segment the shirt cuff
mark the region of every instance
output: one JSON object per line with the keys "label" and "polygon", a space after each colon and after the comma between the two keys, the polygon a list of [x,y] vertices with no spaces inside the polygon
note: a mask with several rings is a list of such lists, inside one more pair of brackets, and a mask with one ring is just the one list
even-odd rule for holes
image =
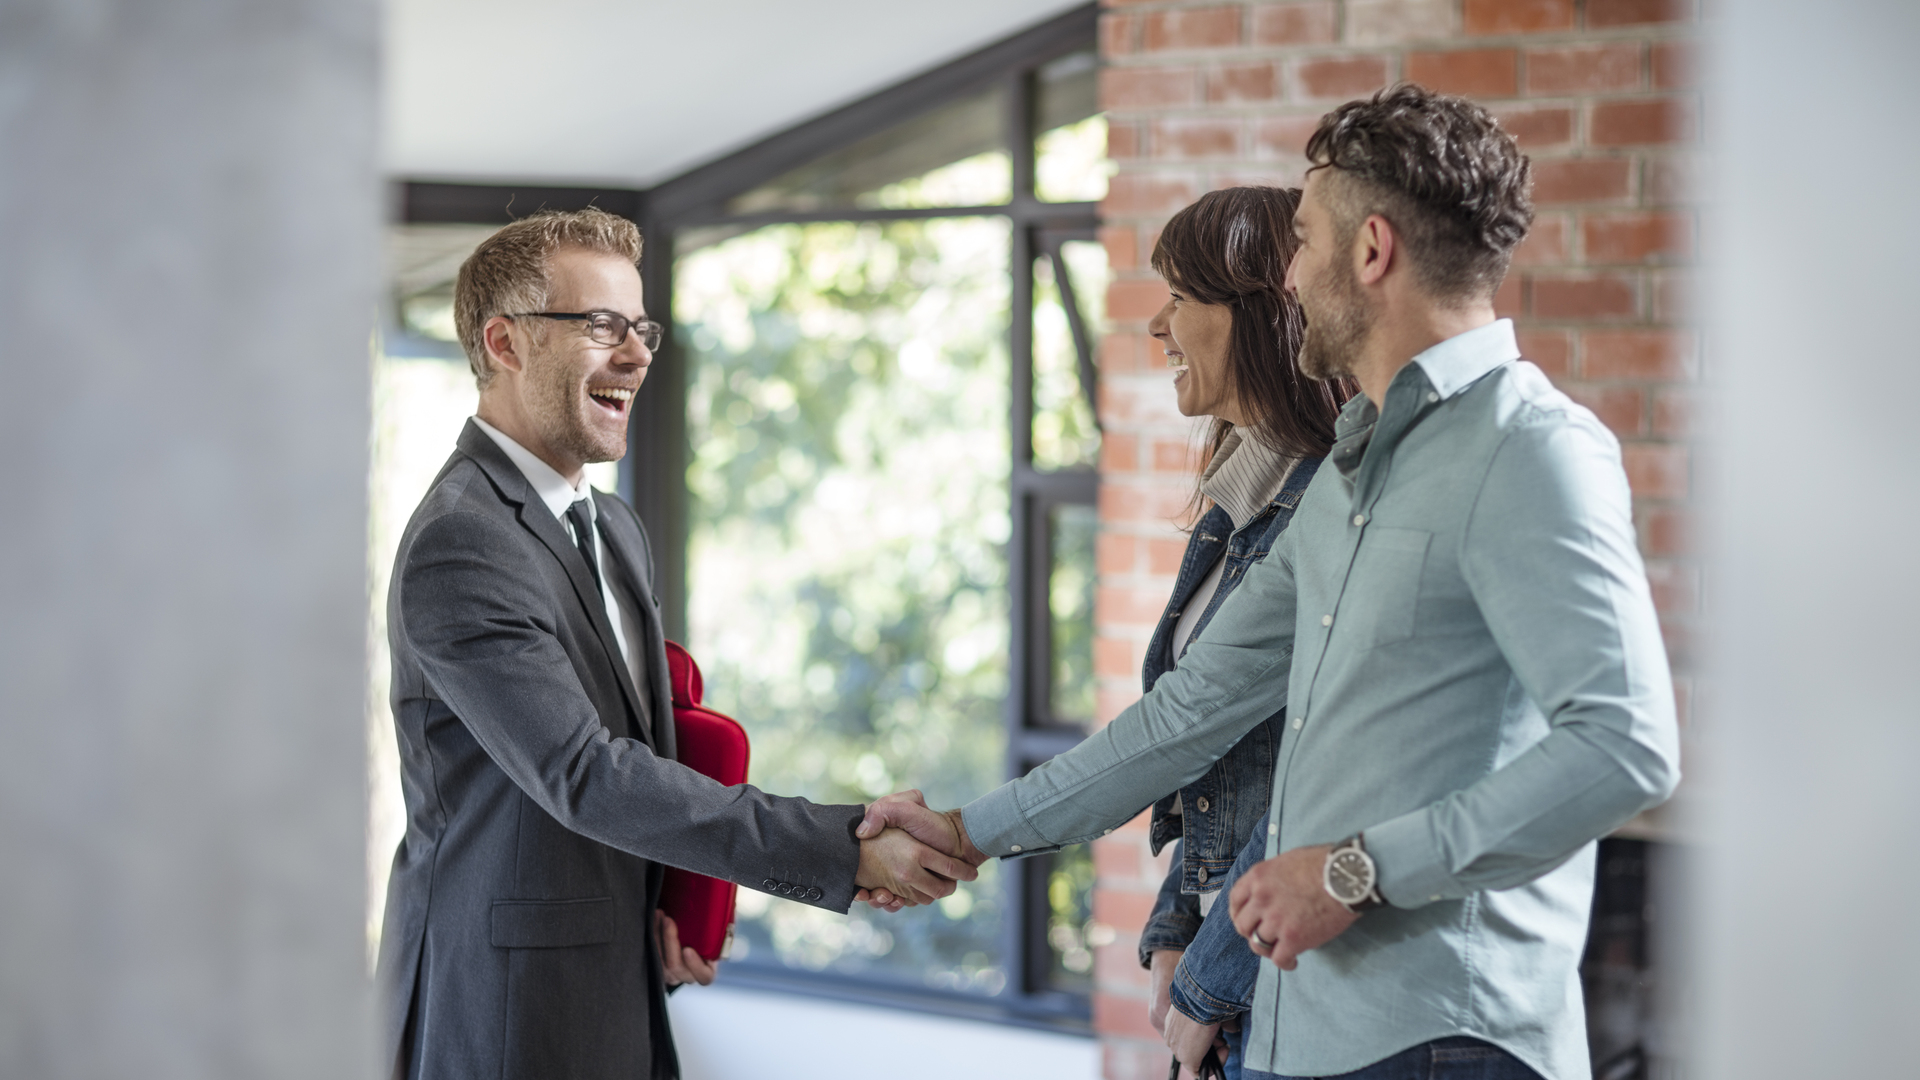
{"label": "shirt cuff", "polygon": [[1218,1024],[1246,1010],[1238,1003],[1223,1000],[1208,993],[1190,974],[1183,960],[1176,968],[1174,977],[1169,986],[1169,1000],[1171,1005],[1193,1022],[1204,1025]]}
{"label": "shirt cuff", "polygon": [[1423,808],[1364,830],[1363,841],[1366,852],[1374,861],[1379,892],[1392,906],[1410,909],[1438,901],[1462,898],[1468,893],[1455,878],[1432,837],[1429,811]]}
{"label": "shirt cuff", "polygon": [[1060,845],[1054,844],[1035,830],[1017,804],[1012,785],[1002,785],[963,807],[961,812],[963,825],[974,846],[987,855],[1005,858],[1045,853],[1058,850]]}

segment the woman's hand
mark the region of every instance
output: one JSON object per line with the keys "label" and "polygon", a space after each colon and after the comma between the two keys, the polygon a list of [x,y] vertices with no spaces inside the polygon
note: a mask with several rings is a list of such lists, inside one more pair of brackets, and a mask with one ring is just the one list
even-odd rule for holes
{"label": "woman's hand", "polygon": [[1170,1009],[1170,987],[1177,967],[1183,955],[1183,950],[1162,949],[1153,951],[1150,960],[1150,978],[1151,988],[1149,1012],[1149,1020],[1155,1030],[1165,1035],[1167,1030],[1164,1025]]}

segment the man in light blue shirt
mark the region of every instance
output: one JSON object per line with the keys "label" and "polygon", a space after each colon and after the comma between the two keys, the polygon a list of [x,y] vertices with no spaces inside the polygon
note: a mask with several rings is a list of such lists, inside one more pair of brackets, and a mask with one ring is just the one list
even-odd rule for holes
{"label": "man in light blue shirt", "polygon": [[[1669,795],[1677,781],[1677,738],[1668,665],[1632,527],[1629,493],[1613,435],[1518,355],[1510,322],[1495,318],[1491,300],[1531,219],[1529,164],[1482,108],[1405,85],[1329,113],[1307,148],[1314,166],[1296,224],[1303,246],[1288,275],[1309,319],[1302,368],[1318,378],[1351,373],[1364,390],[1342,413],[1330,465],[1315,478],[1289,531],[1223,607],[1174,673],[1082,745],[959,810],[938,816],[899,795],[875,804],[862,830],[888,820],[976,859],[1038,853],[1108,833],[1154,799],[1193,779],[1282,702],[1290,715],[1278,753],[1265,854],[1210,917],[1226,917],[1262,956],[1246,1053],[1250,1077],[1586,1078],[1589,1074],[1578,969],[1592,894],[1595,840]],[[1174,1043],[1183,1061],[1198,1062],[1205,1042]]]}

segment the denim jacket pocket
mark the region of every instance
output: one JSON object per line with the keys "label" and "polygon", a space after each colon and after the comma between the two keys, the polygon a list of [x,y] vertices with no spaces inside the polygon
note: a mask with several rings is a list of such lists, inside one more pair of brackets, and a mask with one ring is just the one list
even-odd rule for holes
{"label": "denim jacket pocket", "polygon": [[1377,647],[1410,638],[1414,633],[1421,577],[1432,534],[1424,531],[1371,526],[1360,542],[1349,580],[1366,583],[1365,590],[1349,589],[1342,602],[1339,617],[1347,632],[1358,635],[1366,647]]}

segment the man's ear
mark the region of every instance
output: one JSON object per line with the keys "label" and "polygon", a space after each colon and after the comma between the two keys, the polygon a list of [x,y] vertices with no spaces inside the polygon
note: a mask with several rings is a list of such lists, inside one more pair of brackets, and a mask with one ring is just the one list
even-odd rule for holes
{"label": "man's ear", "polygon": [[504,316],[497,315],[487,320],[482,329],[483,346],[490,363],[517,373],[524,370],[524,360],[520,355],[513,336],[514,321]]}
{"label": "man's ear", "polygon": [[1369,285],[1376,284],[1386,275],[1393,263],[1396,252],[1397,238],[1390,223],[1382,215],[1374,214],[1368,217],[1357,232],[1354,254],[1356,275],[1361,283]]}

